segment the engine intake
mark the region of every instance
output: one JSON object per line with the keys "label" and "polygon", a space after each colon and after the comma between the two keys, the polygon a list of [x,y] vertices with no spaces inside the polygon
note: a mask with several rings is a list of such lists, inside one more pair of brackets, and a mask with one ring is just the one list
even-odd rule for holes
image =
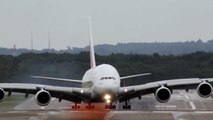
{"label": "engine intake", "polygon": [[203,82],[199,84],[197,88],[197,92],[199,96],[205,98],[209,97],[212,93],[212,85],[210,83],[206,82]]}
{"label": "engine intake", "polygon": [[171,92],[167,87],[161,86],[163,87],[158,88],[155,93],[156,98],[159,102],[164,103],[168,102],[170,100],[171,96]]}
{"label": "engine intake", "polygon": [[41,90],[38,92],[37,93],[35,96],[35,101],[36,101],[38,105],[42,106],[46,106],[50,103],[51,99],[51,96],[49,92],[45,90]]}
{"label": "engine intake", "polygon": [[0,90],[0,102],[3,102],[5,95],[5,93],[3,89],[1,87]]}

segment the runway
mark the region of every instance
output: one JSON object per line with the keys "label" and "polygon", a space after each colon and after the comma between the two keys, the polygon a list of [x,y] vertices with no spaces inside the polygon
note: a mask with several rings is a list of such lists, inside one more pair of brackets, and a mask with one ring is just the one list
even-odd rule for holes
{"label": "runway", "polygon": [[113,111],[105,110],[103,108],[104,105],[99,104],[95,106],[97,109],[90,111],[83,109],[85,105],[81,105],[82,109],[75,111],[70,109],[73,103],[65,101],[58,103],[57,99],[52,98],[51,104],[45,107],[40,107],[34,102],[34,98],[30,98],[24,101],[23,95],[15,95],[15,98],[11,97],[10,99],[6,98],[4,103],[0,104],[0,119],[3,120],[62,120],[131,120],[189,120],[213,120],[213,102],[212,97],[206,98],[208,99],[201,98],[197,95],[195,91],[192,91],[188,93],[184,91],[175,91],[170,101],[164,104],[158,103],[153,95],[148,95],[143,97],[142,100],[135,99],[131,100],[132,108],[134,108],[130,111],[123,111],[121,108],[123,104],[117,105],[117,109]]}
{"label": "runway", "polygon": [[212,120],[213,116],[213,111],[108,111],[110,112],[104,111],[55,111],[10,111],[6,112],[1,112],[0,115],[0,119],[3,120]]}

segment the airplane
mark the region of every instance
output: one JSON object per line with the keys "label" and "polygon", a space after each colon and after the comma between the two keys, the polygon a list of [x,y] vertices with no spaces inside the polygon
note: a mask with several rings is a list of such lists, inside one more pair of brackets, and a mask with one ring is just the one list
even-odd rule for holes
{"label": "airplane", "polygon": [[95,107],[91,104],[98,103],[104,103],[106,109],[116,109],[115,103],[120,103],[124,102],[123,109],[131,109],[130,100],[134,98],[141,99],[142,96],[149,94],[154,94],[158,102],[165,103],[169,101],[174,90],[182,89],[187,91],[191,89],[197,89],[198,95],[204,98],[209,97],[212,93],[212,88],[213,78],[190,78],[178,79],[164,80],[155,82],[151,82],[144,84],[129,86],[120,87],[121,81],[127,79],[131,80],[131,78],[148,75],[151,73],[145,73],[133,75],[123,76],[121,78],[116,68],[111,65],[107,64],[96,65],[95,55],[93,43],[93,37],[92,30],[91,17],[89,17],[90,51],[90,64],[91,68],[84,74],[82,80],[78,80],[61,78],[57,78],[41,76],[31,76],[32,78],[39,79],[46,79],[60,81],[65,81],[71,83],[78,83],[82,85],[82,87],[72,87],[56,86],[36,84],[24,83],[0,83],[0,102],[4,101],[5,92],[8,92],[8,96],[11,96],[12,92],[17,92],[24,93],[26,98],[31,94],[35,95],[34,97],[37,104],[41,106],[47,106],[50,102],[52,97],[58,98],[58,101],[66,100],[76,103],[71,107],[74,109],[78,109],[80,108],[79,104],[84,103],[88,104],[85,108],[92,109]]}

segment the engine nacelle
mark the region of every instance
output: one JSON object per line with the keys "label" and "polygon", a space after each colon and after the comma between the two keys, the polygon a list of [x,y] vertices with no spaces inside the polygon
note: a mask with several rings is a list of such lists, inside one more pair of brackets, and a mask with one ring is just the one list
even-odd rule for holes
{"label": "engine nacelle", "polygon": [[171,92],[167,87],[161,86],[163,87],[158,88],[155,93],[156,98],[159,102],[164,103],[168,102],[170,100],[171,96]]}
{"label": "engine nacelle", "polygon": [[51,100],[51,96],[49,92],[45,90],[40,90],[40,92],[39,90],[35,96],[35,101],[36,101],[38,105],[43,106],[45,106],[49,104]]}
{"label": "engine nacelle", "polygon": [[5,93],[3,89],[1,87],[0,90],[0,102],[3,102],[5,95]]}
{"label": "engine nacelle", "polygon": [[200,83],[197,88],[197,92],[199,96],[205,98],[209,97],[212,93],[212,85],[210,83],[203,81],[205,82]]}

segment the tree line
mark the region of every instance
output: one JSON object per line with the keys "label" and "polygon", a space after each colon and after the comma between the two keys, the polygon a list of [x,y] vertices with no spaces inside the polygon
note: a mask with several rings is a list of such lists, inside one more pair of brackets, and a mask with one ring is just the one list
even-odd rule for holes
{"label": "tree line", "polygon": [[[121,76],[129,75],[148,72],[153,73],[149,76],[145,76],[136,78],[130,80],[126,80],[125,83],[127,85],[139,84],[161,80],[169,79],[182,78],[192,78],[197,77],[202,78],[213,77],[213,53],[199,52],[189,54],[176,56],[172,55],[161,55],[157,53],[150,55],[128,54],[111,54],[107,56],[100,55],[96,55],[96,60],[98,65],[104,63],[113,65],[117,69]],[[36,75],[58,77],[76,79],[81,79],[85,72],[90,68],[89,53],[87,52],[82,52],[78,54],[71,54],[65,53],[61,54],[49,53],[40,53],[42,54],[30,53],[22,54],[18,56],[2,55],[0,57],[0,82],[21,82],[38,83],[56,85],[64,85],[69,86],[69,84],[54,81],[36,80],[29,77],[32,75]]]}
{"label": "tree line", "polygon": [[[155,53],[158,53],[162,55],[180,55],[193,53],[198,51],[209,52],[213,52],[213,40],[209,40],[206,42],[204,42],[200,39],[196,41],[176,42],[155,42],[149,43],[143,42],[145,43],[140,42],[136,43],[118,43],[114,45],[110,44],[105,44],[95,45],[95,50],[96,54],[103,55],[109,55],[113,53],[130,54],[144,54],[151,55]],[[65,53],[78,54],[82,52],[83,51],[89,51],[89,46],[84,47],[82,48],[74,47],[72,48],[68,46],[67,49],[62,50],[48,49],[38,50],[32,49],[34,50],[24,49],[16,49],[0,48],[0,55],[12,55],[16,56],[25,53],[33,52],[31,53],[44,53],[46,52],[60,54]]]}

